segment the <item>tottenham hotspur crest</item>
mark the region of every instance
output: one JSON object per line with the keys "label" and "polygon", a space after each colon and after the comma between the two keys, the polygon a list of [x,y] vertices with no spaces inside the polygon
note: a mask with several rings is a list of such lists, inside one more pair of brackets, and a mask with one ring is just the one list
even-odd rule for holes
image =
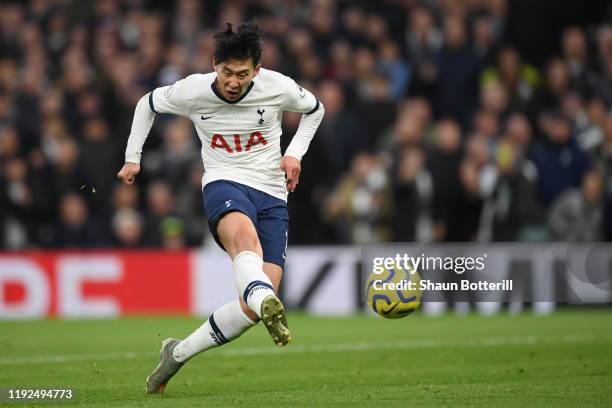
{"label": "tottenham hotspur crest", "polygon": [[260,116],[260,118],[258,122],[259,124],[263,124],[264,123],[263,114],[265,111],[266,110],[262,108],[258,108],[257,111],[257,112]]}

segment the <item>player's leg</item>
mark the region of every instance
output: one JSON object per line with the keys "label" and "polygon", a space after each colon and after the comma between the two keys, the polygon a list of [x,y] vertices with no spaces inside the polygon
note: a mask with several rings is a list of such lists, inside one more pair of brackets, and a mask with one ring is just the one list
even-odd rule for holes
{"label": "player's leg", "polygon": [[[163,341],[159,365],[147,379],[147,393],[159,393],[164,391],[166,383],[175,375],[185,362],[197,354],[209,349],[226,343],[238,337],[255,324],[256,320],[252,319],[243,312],[239,301],[235,300],[215,310],[206,322],[183,340],[170,338]],[[217,227],[221,220],[227,217],[232,220],[238,213],[247,219],[252,216],[256,220],[256,209],[240,186],[230,182],[221,181],[211,183],[204,188],[204,204],[206,213],[209,218],[209,225],[215,239],[219,245],[223,247],[217,232]],[[262,250],[258,242],[251,240],[252,244],[247,247],[261,256]]]}
{"label": "player's leg", "polygon": [[281,346],[286,345],[291,338],[287,325],[284,308],[280,300],[275,294],[272,282],[264,270],[263,252],[255,226],[251,219],[244,214],[233,212],[222,218],[218,225],[217,232],[224,247],[232,259],[234,267],[234,274],[239,295],[252,311],[261,319],[276,345]]}
{"label": "player's leg", "polygon": [[204,351],[227,343],[237,338],[245,332],[251,327],[256,324],[256,320],[251,319],[243,310],[239,300],[235,300],[224,305],[216,309],[210,316],[206,322],[178,344],[173,351],[174,359],[180,362],[184,362],[199,353]]}
{"label": "player's leg", "polygon": [[222,180],[207,184],[204,188],[204,206],[209,219],[209,226],[215,240],[228,254],[232,260],[235,280],[239,295],[257,316],[261,316],[261,304],[266,297],[274,295],[272,283],[263,270],[263,253],[256,228],[258,220],[258,209],[254,202],[253,189],[242,184]]}
{"label": "player's leg", "polygon": [[[224,344],[237,338],[253,326],[260,320],[256,313],[252,311],[242,298],[241,298],[222,306],[214,311],[206,322],[185,339],[179,342],[173,350],[173,356],[176,361],[185,362],[194,356],[204,351]],[[282,274],[282,268],[275,264],[265,262],[263,268],[265,273],[269,277],[276,292],[278,291]]]}
{"label": "player's leg", "polygon": [[[286,253],[288,234],[288,214],[286,202],[262,192],[250,192],[254,202],[258,204],[258,217],[257,230],[259,241],[263,249],[264,270],[274,285],[275,290],[278,290],[282,276]],[[272,338],[278,346],[291,340],[284,307],[278,298],[274,298],[264,309],[263,321]],[[280,345],[278,339],[281,339]]]}
{"label": "player's leg", "polygon": [[[157,367],[147,379],[147,393],[162,393],[168,381],[175,375],[185,362],[197,354],[206,350],[226,343],[238,337],[255,324],[264,309],[270,311],[264,318],[264,322],[276,344],[283,345],[289,341],[290,337],[282,304],[271,289],[269,294],[262,299],[258,314],[241,299],[229,303],[215,310],[205,323],[184,340],[166,339],[162,344],[160,362]],[[268,288],[258,288],[254,281],[267,283],[269,287],[278,289],[282,273],[282,267],[278,265],[282,251],[276,249],[275,264],[261,260],[263,250],[251,219],[257,219],[256,210],[248,198],[232,183],[221,182],[209,184],[205,190],[205,205],[214,239],[231,255],[236,268],[236,258],[240,255],[256,255],[243,257],[255,260],[254,264],[261,265],[261,273],[249,281],[249,276],[254,275],[247,264],[239,264],[242,274],[242,280],[248,282],[244,291],[239,284],[239,291],[243,293],[250,287],[250,295],[243,298],[253,301],[253,293],[260,292]]]}
{"label": "player's leg", "polygon": [[[184,363],[195,355],[207,350],[224,344],[237,338],[257,323],[260,319],[241,298],[222,306],[214,311],[206,322],[186,338],[175,345],[172,351],[173,359],[181,363]],[[264,271],[269,278],[276,292],[280,284],[282,273],[282,268],[275,264],[265,262],[263,267]]]}
{"label": "player's leg", "polygon": [[[238,337],[259,321],[259,317],[242,299],[238,299],[215,310],[206,322],[186,338],[178,343],[173,350],[173,357],[180,362],[184,362],[196,355],[208,349],[222,345]],[[243,212],[236,211],[224,214],[218,223],[217,236],[230,256],[235,257],[244,250],[249,250],[260,258],[262,251],[253,225],[249,218]],[[227,237],[233,237],[235,242],[230,241]],[[254,240],[250,233],[251,229],[255,236]],[[261,281],[261,276],[255,278]],[[243,235],[240,237],[234,237],[236,235]],[[270,279],[266,280],[272,285]],[[239,288],[240,293],[244,291]]]}

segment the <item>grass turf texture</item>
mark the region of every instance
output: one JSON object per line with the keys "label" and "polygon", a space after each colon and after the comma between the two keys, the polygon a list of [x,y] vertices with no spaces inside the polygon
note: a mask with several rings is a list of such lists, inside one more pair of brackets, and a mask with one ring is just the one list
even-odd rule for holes
{"label": "grass turf texture", "polygon": [[169,336],[184,337],[202,322],[193,318],[130,318],[96,321],[40,321],[0,322],[0,387],[37,388],[75,388],[77,392],[75,403],[0,402],[0,406],[141,407],[264,406],[380,406],[384,407],[429,406],[612,406],[612,310],[565,310],[546,317],[529,315],[484,317],[476,315],[427,318],[419,314],[395,321],[363,316],[347,318],[316,318],[293,313],[289,315],[294,341],[284,349],[274,348],[264,328],[257,326],[235,342],[199,355],[188,363],[169,384],[163,397],[144,395],[144,380],[157,363],[160,341]]}

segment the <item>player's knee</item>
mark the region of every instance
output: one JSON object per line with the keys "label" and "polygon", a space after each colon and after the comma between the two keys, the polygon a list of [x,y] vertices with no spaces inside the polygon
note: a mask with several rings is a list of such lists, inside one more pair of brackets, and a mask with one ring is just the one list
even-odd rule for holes
{"label": "player's knee", "polygon": [[258,253],[259,243],[258,238],[252,234],[246,231],[242,230],[235,234],[232,240],[232,243],[237,253],[245,251],[249,251]]}
{"label": "player's knee", "polygon": [[218,229],[219,236],[225,248],[232,257],[243,251],[249,251],[257,253],[261,255],[261,248],[256,231],[250,219],[240,212],[231,212],[221,219]]}

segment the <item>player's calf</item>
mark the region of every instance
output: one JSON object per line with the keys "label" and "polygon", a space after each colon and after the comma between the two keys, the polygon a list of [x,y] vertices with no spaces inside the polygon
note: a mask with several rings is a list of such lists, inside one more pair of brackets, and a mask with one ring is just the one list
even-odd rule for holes
{"label": "player's calf", "polygon": [[180,362],[185,362],[197,354],[211,348],[217,347],[236,339],[251,327],[257,323],[243,312],[239,300],[235,300],[217,309],[212,313],[207,321],[190,335],[179,343],[174,350],[173,354],[175,359]]}

